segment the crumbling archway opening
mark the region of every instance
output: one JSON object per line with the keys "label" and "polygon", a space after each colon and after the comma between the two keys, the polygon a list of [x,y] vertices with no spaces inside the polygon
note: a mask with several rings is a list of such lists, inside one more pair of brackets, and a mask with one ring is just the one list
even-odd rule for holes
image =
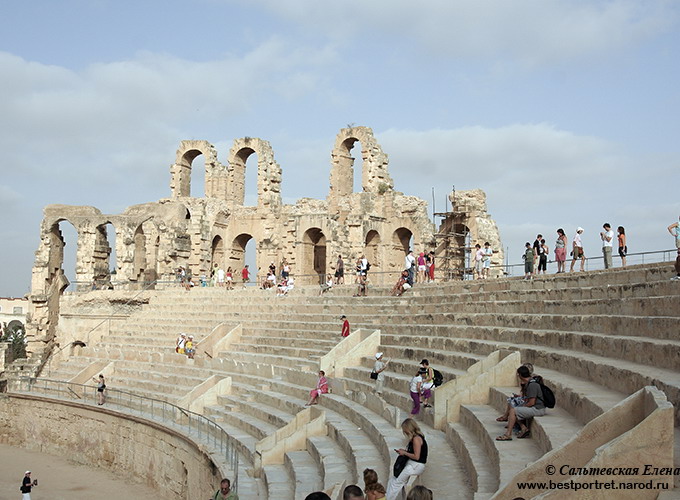
{"label": "crumbling archway opening", "polygon": [[146,236],[141,223],[136,230],[134,236],[133,272],[132,279],[143,286],[145,279],[145,273],[147,266],[147,259]]}
{"label": "crumbling archway opening", "polygon": [[[53,244],[62,247],[58,251],[61,262],[58,264],[66,278],[71,284],[67,290],[74,291],[77,289],[77,265],[78,241],[79,235],[77,230],[73,224],[67,220],[61,220],[53,226],[51,238]],[[57,265],[55,259],[54,268]],[[54,267],[51,262],[51,268]],[[50,273],[53,274],[53,268]]]}
{"label": "crumbling archway opening", "polygon": [[116,230],[112,223],[108,222],[97,226],[95,233],[95,244],[93,256],[93,276],[94,286],[99,289],[108,289],[113,287],[113,282],[117,277],[116,250]]}
{"label": "crumbling archway opening", "polygon": [[392,238],[390,263],[390,267],[396,270],[403,270],[405,267],[405,257],[409,251],[413,249],[413,242],[414,240],[412,231],[404,227],[400,227],[394,231]]}
{"label": "crumbling archway opening", "polygon": [[231,267],[235,280],[240,281],[241,272],[245,265],[249,266],[251,281],[255,281],[257,256],[257,248],[256,241],[252,235],[246,233],[242,233],[235,238],[232,242],[229,258],[227,263],[227,267]]}
{"label": "crumbling archway opening", "polygon": [[315,227],[307,230],[304,234],[302,240],[303,249],[302,262],[302,274],[311,276],[306,281],[314,283],[324,283],[327,265],[326,250],[326,237],[321,229]]}
{"label": "crumbling archway opening", "polygon": [[349,192],[354,193],[364,191],[366,187],[365,176],[365,166],[364,161],[363,146],[357,138],[353,137],[349,137],[342,142],[341,147],[342,154],[340,158],[340,164],[342,169],[347,177],[347,182],[350,183],[351,189]]}
{"label": "crumbling archway opening", "polygon": [[231,186],[232,192],[232,199],[237,204],[251,206],[256,206],[258,203],[258,182],[259,160],[258,155],[254,149],[250,147],[241,147],[230,161],[230,166],[233,170]]}
{"label": "crumbling archway opening", "polygon": [[206,175],[205,156],[199,151],[193,150],[186,153],[184,158],[192,152],[193,156],[189,162],[190,174],[190,188],[187,196],[198,198],[206,197],[205,185]]}
{"label": "crumbling archway opening", "polygon": [[249,206],[257,206],[259,201],[258,190],[258,180],[259,158],[258,154],[252,150],[252,152],[248,156],[245,162],[244,193],[244,205]]}
{"label": "crumbling archway opening", "polygon": [[371,265],[371,268],[375,270],[380,270],[381,266],[381,261],[379,253],[379,248],[381,240],[379,233],[375,230],[371,230],[366,234],[365,245],[365,255]]}
{"label": "crumbling archway opening", "polygon": [[213,239],[211,245],[211,259],[210,268],[213,269],[216,265],[219,267],[223,267],[225,262],[224,241],[220,235],[216,235]]}

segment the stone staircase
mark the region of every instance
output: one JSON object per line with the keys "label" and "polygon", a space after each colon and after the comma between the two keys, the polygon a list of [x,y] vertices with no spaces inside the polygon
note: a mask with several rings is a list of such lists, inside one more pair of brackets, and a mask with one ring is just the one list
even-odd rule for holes
{"label": "stone staircase", "polygon": [[[346,480],[360,484],[363,467],[375,468],[386,485],[394,449],[405,444],[399,428],[361,402],[374,397],[369,373],[374,360],[367,356],[359,366],[346,369],[343,378],[333,381],[333,387],[342,389],[319,399],[326,414],[327,436],[308,437],[305,450],[286,452],[283,465],[265,465],[259,477],[252,477],[257,441],[286,425],[302,409],[315,382],[320,358],[340,341],[340,315],[346,314],[354,328],[381,329],[381,350],[392,360],[386,373],[384,401],[407,415],[411,406],[407,386],[420,360],[424,357],[450,381],[496,349],[518,350],[524,362],[531,362],[558,396],[558,406],[533,423],[531,439],[497,442],[494,438],[505,430],[495,419],[504,409],[506,396],[517,388],[493,387],[488,405],[463,405],[459,422],[448,423],[444,431],[434,430],[432,416],[425,411],[421,422],[436,461],[429,464],[420,480],[442,498],[489,498],[529,462],[560,446],[587,423],[644,385],[656,385],[680,409],[680,289],[667,265],[647,265],[615,270],[545,276],[532,281],[510,279],[423,285],[400,297],[389,297],[389,288],[369,288],[369,297],[353,298],[354,286],[338,287],[320,298],[317,287],[300,287],[284,298],[259,290],[196,289],[155,292],[148,304],[96,344],[54,367],[50,378],[70,379],[94,360],[115,359],[115,373],[110,382],[132,392],[176,402],[212,374],[232,377],[232,392],[204,410],[230,433],[243,458],[239,478],[241,498],[303,498],[310,492]],[[192,362],[173,354],[176,336],[183,331],[203,339],[220,323],[240,323],[242,337],[214,360],[198,359]],[[135,353],[157,352],[167,357],[162,364],[136,360]]]}

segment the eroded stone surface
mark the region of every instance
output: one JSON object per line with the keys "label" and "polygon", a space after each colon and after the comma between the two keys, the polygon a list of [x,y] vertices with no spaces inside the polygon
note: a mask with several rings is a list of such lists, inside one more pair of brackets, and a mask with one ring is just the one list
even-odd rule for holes
{"label": "eroded stone surface", "polygon": [[[50,205],[45,208],[32,279],[31,304],[27,328],[30,353],[37,354],[54,342],[59,311],[59,298],[69,284],[62,270],[64,242],[60,224],[72,223],[78,234],[75,276],[76,289],[109,288],[136,290],[158,280],[157,288],[173,282],[178,266],[186,267],[195,278],[208,277],[214,265],[231,269],[237,282],[245,260],[246,245],[252,238],[256,243],[256,267],[264,274],[272,261],[279,269],[282,262],[288,263],[299,284],[319,283],[326,273],[334,273],[338,254],[343,256],[346,274],[351,277],[356,260],[365,254],[371,264],[371,273],[390,273],[381,282],[395,281],[404,266],[404,256],[410,247],[417,252],[434,250],[442,260],[452,244],[460,247],[460,241],[438,240],[424,200],[395,191],[388,170],[388,159],[368,127],[350,127],[339,131],[331,157],[330,188],[326,200],[303,198],[292,204],[282,204],[281,192],[282,172],[269,141],[248,137],[235,140],[226,165],[219,163],[215,147],[206,141],[181,141],[171,168],[170,198],[129,207],[121,215],[104,214],[95,207]],[[453,209],[466,208],[455,220],[475,241],[490,241],[495,249],[502,249],[497,228],[486,212],[485,194],[479,190],[455,193]],[[245,163],[253,153],[257,156],[257,204],[245,206]],[[191,196],[191,162],[203,154],[205,166],[205,197]],[[116,266],[112,275],[110,259],[112,251],[107,227],[115,228]],[[362,186],[354,186],[354,168],[362,168]],[[356,165],[351,151],[360,143],[361,163]],[[502,253],[496,253],[495,262],[502,263]]]}

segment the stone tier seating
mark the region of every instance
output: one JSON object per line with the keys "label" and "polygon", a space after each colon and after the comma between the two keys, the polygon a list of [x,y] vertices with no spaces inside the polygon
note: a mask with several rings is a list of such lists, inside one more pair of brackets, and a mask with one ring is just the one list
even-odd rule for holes
{"label": "stone tier seating", "polygon": [[[370,297],[353,298],[354,286],[339,287],[319,297],[317,287],[300,287],[284,298],[270,291],[206,289],[155,291],[150,303],[116,327],[98,343],[56,365],[50,377],[70,380],[92,363],[113,362],[109,385],[176,402],[213,374],[231,378],[232,390],[203,409],[228,431],[243,456],[238,481],[240,498],[303,498],[309,492],[348,480],[360,484],[363,467],[375,468],[385,484],[395,455],[391,450],[405,441],[396,425],[412,407],[406,384],[424,357],[450,381],[465,376],[466,371],[496,351],[518,352],[522,362],[531,362],[557,394],[559,406],[533,422],[531,439],[498,442],[493,439],[505,429],[495,419],[503,410],[507,395],[518,390],[508,385],[491,387],[483,404],[461,404],[458,419],[439,425],[429,409],[420,417],[435,459],[419,481],[435,490],[436,498],[490,498],[495,492],[507,487],[526,465],[561,447],[588,424],[646,385],[657,386],[674,406],[676,419],[680,405],[680,290],[667,264],[544,277],[530,282],[512,279],[421,285],[399,298],[389,296],[389,288],[369,288]],[[326,435],[307,437],[304,448],[288,451],[280,464],[265,464],[253,478],[258,459],[257,442],[289,424],[307,402],[309,389],[314,386],[320,358],[339,342],[340,315],[347,314],[353,329],[381,330],[380,348],[390,359],[383,398],[373,395],[373,383],[368,376],[374,360],[367,356],[332,381],[333,393],[319,399],[325,414]],[[241,324],[240,336],[211,359],[198,348],[197,359],[192,362],[173,352],[178,332],[193,333],[199,342],[221,323]]]}

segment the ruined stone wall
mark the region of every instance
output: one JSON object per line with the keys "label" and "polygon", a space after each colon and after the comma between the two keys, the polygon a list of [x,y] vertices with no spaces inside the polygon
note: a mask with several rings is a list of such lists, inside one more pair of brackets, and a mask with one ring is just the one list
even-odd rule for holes
{"label": "ruined stone wall", "polygon": [[[245,260],[246,245],[253,239],[256,243],[256,267],[250,271],[262,278],[271,262],[279,269],[283,261],[288,262],[299,284],[317,283],[335,270],[338,254],[343,256],[346,272],[350,275],[357,259],[365,254],[371,263],[371,275],[382,277],[381,284],[395,281],[404,264],[404,256],[411,246],[416,252],[428,251],[436,246],[434,226],[428,217],[426,201],[395,191],[388,170],[388,159],[368,127],[348,127],[339,132],[331,155],[330,188],[326,200],[303,198],[292,204],[283,205],[281,197],[282,172],[269,143],[261,139],[248,137],[235,140],[226,165],[219,163],[216,149],[206,141],[181,141],[171,168],[170,198],[130,207],[121,214],[103,214],[97,208],[56,205],[46,206],[41,229],[41,240],[34,265],[28,330],[29,352],[39,352],[54,341],[59,311],[59,298],[69,283],[62,270],[64,244],[74,244],[63,240],[60,224],[71,223],[77,231],[76,286],[70,288],[79,291],[113,287],[118,290],[138,290],[148,287],[159,289],[174,282],[176,269],[180,266],[187,268],[194,278],[208,277],[214,265],[231,270],[237,282]],[[483,192],[474,191],[463,202],[470,207],[469,231],[481,240],[487,239],[501,249],[494,222],[488,217]],[[257,157],[257,203],[245,205],[245,164],[254,153]],[[191,164],[200,154],[205,160],[205,197],[191,196]],[[112,261],[111,235],[106,232],[112,226],[115,233],[115,267]],[[354,186],[354,168],[362,168],[361,186]],[[502,263],[502,253],[493,260]]]}
{"label": "ruined stone wall", "polygon": [[206,451],[178,432],[132,417],[125,417],[112,411],[90,409],[81,405],[58,402],[37,397],[15,396],[0,398],[0,442],[36,451],[65,456],[77,463],[101,467],[137,482],[143,483],[156,489],[160,498],[183,500],[189,498],[210,498],[227,472],[225,465],[214,463]]}

